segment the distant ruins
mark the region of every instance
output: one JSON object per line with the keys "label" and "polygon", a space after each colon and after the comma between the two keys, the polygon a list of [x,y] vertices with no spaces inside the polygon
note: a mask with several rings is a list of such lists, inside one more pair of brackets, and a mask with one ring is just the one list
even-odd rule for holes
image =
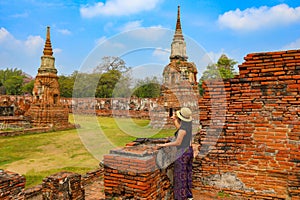
{"label": "distant ruins", "polygon": [[197,78],[197,69],[195,64],[191,62],[188,62],[188,57],[186,54],[186,44],[182,32],[180,17],[180,8],[178,5],[177,19],[174,37],[171,45],[171,49],[170,62],[164,69],[163,74],[162,99],[160,101],[162,105],[154,110],[151,114],[151,125],[155,128],[169,128],[174,126],[172,121],[170,118],[176,110],[178,110],[182,107],[188,107],[192,110],[193,114],[193,122],[195,126],[199,126],[199,106],[198,104],[199,94]]}
{"label": "distant ruins", "polygon": [[13,128],[22,128],[45,127],[45,130],[41,129],[40,132],[46,131],[53,128],[58,129],[74,128],[75,126],[69,123],[69,111],[68,106],[61,101],[58,81],[57,70],[55,67],[55,57],[54,59],[50,38],[50,27],[47,27],[46,40],[42,57],[41,58],[41,65],[36,76],[33,91],[33,97],[16,97],[2,96],[0,104],[3,105],[0,110],[1,112],[0,122],[4,127]]}
{"label": "distant ruins", "polygon": [[69,126],[68,117],[69,112],[66,106],[61,104],[60,97],[59,85],[58,80],[57,71],[55,67],[55,59],[53,56],[52,48],[50,38],[50,27],[47,27],[47,32],[45,45],[43,53],[44,54],[41,58],[41,65],[36,76],[33,91],[33,100],[31,105],[29,109],[25,114],[25,116],[29,117],[32,125],[35,126]]}

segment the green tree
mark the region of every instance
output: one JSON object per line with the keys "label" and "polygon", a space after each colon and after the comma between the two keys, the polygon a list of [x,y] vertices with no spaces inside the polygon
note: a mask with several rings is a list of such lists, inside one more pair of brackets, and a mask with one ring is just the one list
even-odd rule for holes
{"label": "green tree", "polygon": [[235,60],[231,59],[229,59],[224,53],[219,59],[217,62],[217,68],[219,71],[222,79],[225,79],[232,78],[237,74],[234,69],[234,66],[238,63]]}
{"label": "green tree", "polygon": [[102,62],[94,69],[94,73],[98,74],[99,75],[99,79],[98,84],[96,90],[95,97],[102,98],[121,97],[125,97],[132,92],[130,92],[130,83],[131,79],[130,68],[126,66],[126,65],[125,61],[118,57],[107,56],[102,58]]}
{"label": "green tree", "polygon": [[130,68],[126,66],[126,64],[124,60],[118,57],[110,56],[106,56],[102,58],[102,62],[99,65],[94,68],[93,73],[101,73],[99,74],[105,73],[111,71],[118,71],[123,74],[129,71],[130,69]]}
{"label": "green tree", "polygon": [[25,76],[22,71],[23,70],[15,69],[17,68],[11,69],[8,68],[4,70],[0,70],[0,86],[2,91],[6,91],[6,94],[17,95],[22,94],[22,87],[24,80]]}
{"label": "green tree", "polygon": [[[59,81],[60,91],[60,95],[61,97],[65,97],[69,98],[72,97],[73,93],[74,84],[77,73],[77,71],[75,71],[72,75],[68,76],[63,75],[59,76],[58,83]],[[73,74],[76,73],[76,75]]]}
{"label": "green tree", "polygon": [[203,73],[202,76],[199,81],[199,91],[200,95],[203,95],[203,91],[204,92],[202,88],[203,81],[208,80],[226,79],[233,78],[237,73],[235,72],[234,67],[237,63],[235,60],[231,59],[229,59],[224,53],[218,60],[216,64],[212,64],[208,65],[206,69]]}
{"label": "green tree", "polygon": [[161,81],[155,76],[151,78],[147,77],[145,79],[139,80],[138,80],[136,85],[134,89],[133,95],[142,98],[152,98],[159,97],[161,94]]}
{"label": "green tree", "polygon": [[132,91],[131,87],[131,83],[132,77],[131,79],[131,74],[127,73],[123,74],[125,75],[122,75],[115,86],[115,87],[113,91],[113,96],[114,98],[119,97],[131,97]]}
{"label": "green tree", "polygon": [[18,95],[22,94],[23,77],[21,76],[12,76],[6,80],[3,84],[3,85],[6,89],[6,93],[10,95]]}
{"label": "green tree", "polygon": [[99,75],[94,73],[83,73],[75,72],[77,73],[73,74],[74,78],[74,83],[72,92],[72,96],[75,97],[95,97],[95,93],[97,86],[97,84],[99,79]]}
{"label": "green tree", "polygon": [[33,89],[35,80],[31,80],[31,81],[23,85],[22,90],[23,93],[32,94]]}
{"label": "green tree", "polygon": [[130,93],[130,82],[131,78],[130,73],[130,68],[126,66],[125,61],[118,57],[107,56],[102,58],[102,62],[97,66],[93,69],[92,73],[84,73],[75,71],[70,77],[62,77],[61,84],[60,82],[61,91],[65,91],[62,93],[67,96],[71,95],[69,93],[72,83],[71,79],[74,81],[73,84],[72,96],[77,97],[92,97],[103,98],[120,97],[124,97]]}
{"label": "green tree", "polygon": [[122,75],[120,71],[116,70],[111,70],[107,72],[102,74],[101,74],[96,91],[95,97],[107,98],[111,98],[113,96],[113,92],[117,83],[120,79]]}

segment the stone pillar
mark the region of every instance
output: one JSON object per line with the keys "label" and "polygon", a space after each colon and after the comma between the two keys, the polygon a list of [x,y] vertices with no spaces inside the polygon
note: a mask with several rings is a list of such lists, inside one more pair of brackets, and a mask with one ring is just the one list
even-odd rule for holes
{"label": "stone pillar", "polygon": [[19,195],[25,187],[25,181],[26,183],[25,177],[24,177],[20,175],[19,174],[4,170],[0,170],[0,199],[13,199],[14,197]]}
{"label": "stone pillar", "polygon": [[43,199],[46,200],[84,200],[85,198],[85,193],[84,189],[81,184],[81,175],[79,174],[68,172],[60,172],[58,173],[45,178],[42,185],[43,189],[42,188],[43,194]]}

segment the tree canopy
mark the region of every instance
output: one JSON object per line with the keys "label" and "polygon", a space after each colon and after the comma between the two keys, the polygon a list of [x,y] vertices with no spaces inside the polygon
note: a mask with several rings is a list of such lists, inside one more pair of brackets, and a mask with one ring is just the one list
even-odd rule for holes
{"label": "tree canopy", "polygon": [[211,64],[207,66],[205,71],[203,72],[202,76],[199,81],[199,91],[201,96],[203,93],[202,85],[204,80],[211,80],[224,79],[233,78],[237,73],[236,71],[235,73],[234,66],[238,63],[234,60],[229,58],[224,54],[218,59],[217,63]]}
{"label": "tree canopy", "polygon": [[2,94],[15,95],[19,95],[23,93],[24,93],[23,88],[24,84],[24,80],[26,77],[22,70],[16,68],[12,69],[6,68],[8,69],[2,70],[0,70],[0,82],[1,92]]}
{"label": "tree canopy", "polygon": [[146,77],[145,79],[141,79],[137,81],[136,87],[134,89],[133,95],[142,98],[148,98],[159,97],[161,94],[161,81],[155,76],[153,77]]}
{"label": "tree canopy", "polygon": [[124,97],[129,94],[130,80],[131,79],[129,71],[131,69],[125,65],[127,64],[121,58],[117,57],[106,56],[102,58],[102,62],[94,68],[92,73],[81,73],[77,72],[74,80],[73,97],[92,97],[103,98],[120,97]]}
{"label": "tree canopy", "polygon": [[[92,97],[101,98],[124,97],[129,97],[133,96],[143,98],[159,97],[161,93],[161,81],[156,77],[146,77],[146,78],[137,80],[133,86],[133,80],[131,76],[131,68],[126,66],[125,61],[118,57],[107,56],[102,58],[101,62],[90,72],[83,72],[75,71],[70,75],[59,75],[58,81],[60,86],[60,96],[68,98],[75,97]],[[7,94],[20,95],[26,93],[31,94],[33,89],[34,81],[33,79],[28,79],[20,69],[7,69],[5,70],[0,70],[0,90],[1,94]]]}

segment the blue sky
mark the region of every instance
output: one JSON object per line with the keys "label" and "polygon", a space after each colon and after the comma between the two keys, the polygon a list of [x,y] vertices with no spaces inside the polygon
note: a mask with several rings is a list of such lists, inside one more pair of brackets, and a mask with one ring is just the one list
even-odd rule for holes
{"label": "blue sky", "polygon": [[59,74],[69,75],[76,70],[80,71],[88,67],[92,67],[101,61],[102,56],[109,55],[119,56],[124,59],[128,66],[136,68],[135,72],[136,76],[162,74],[162,70],[169,60],[169,53],[177,16],[177,6],[181,5],[181,20],[183,32],[187,43],[187,49],[189,60],[195,62],[199,70],[198,79],[201,75],[201,72],[209,62],[215,62],[222,53],[235,60],[240,64],[248,53],[257,52],[274,51],[300,48],[300,2],[293,0],[245,0],[241,1],[231,0],[126,0],[82,0],[74,1],[68,0],[64,1],[60,0],[45,1],[39,0],[0,0],[0,69],[11,68],[18,68],[33,76],[37,74],[44,45],[47,25],[51,27],[51,39],[57,69]]}

